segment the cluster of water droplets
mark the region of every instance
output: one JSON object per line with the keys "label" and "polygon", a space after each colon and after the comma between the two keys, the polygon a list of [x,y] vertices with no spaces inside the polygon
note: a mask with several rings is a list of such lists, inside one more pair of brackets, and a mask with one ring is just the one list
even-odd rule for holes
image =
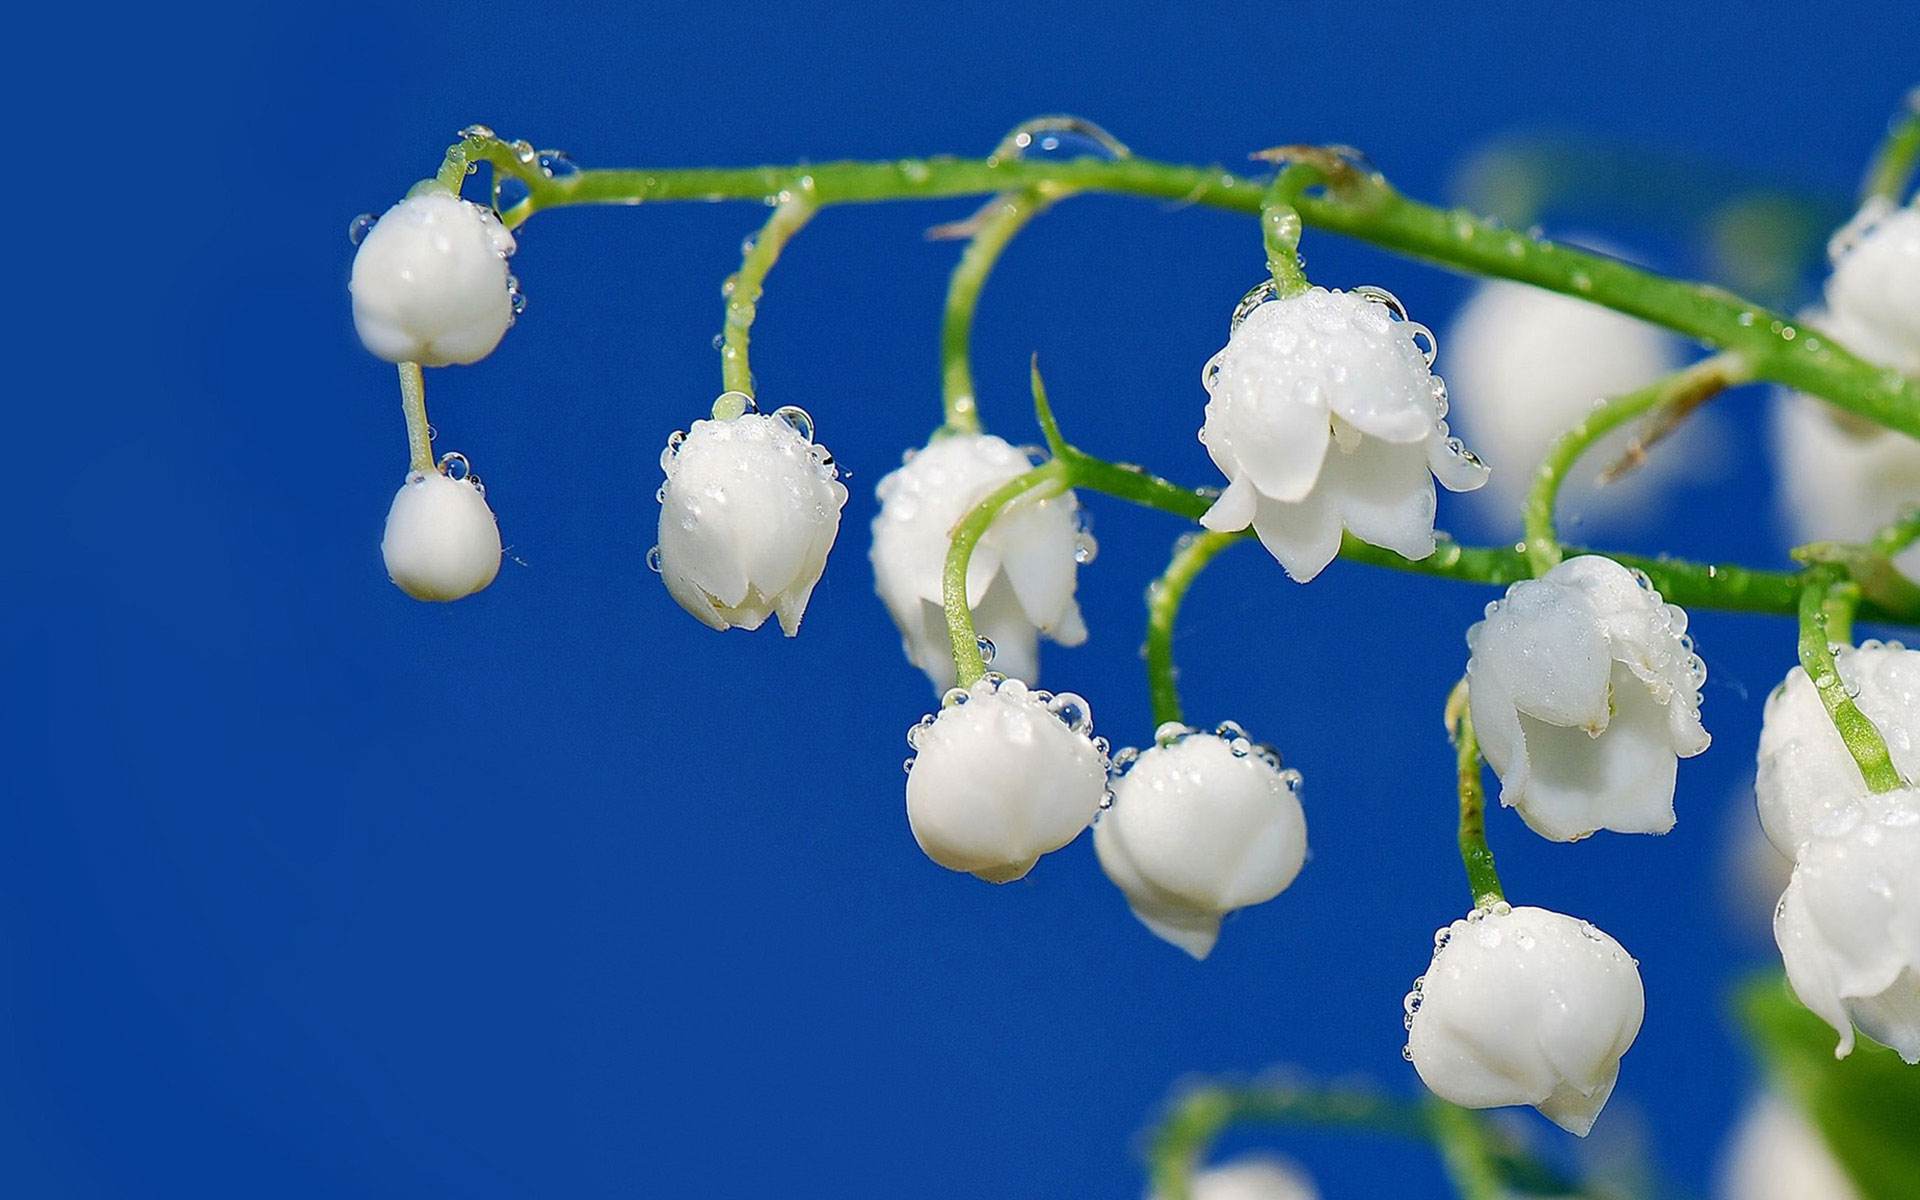
{"label": "cluster of water droplets", "polygon": [[[971,687],[952,687],[943,694],[938,712],[925,715],[907,731],[906,740],[915,753],[904,760],[902,769],[911,772],[925,736],[943,712],[968,704],[983,695],[996,695],[1014,702],[1035,705],[1050,714],[1074,734],[1087,739],[1098,756],[1103,770],[1111,770],[1110,744],[1107,738],[1094,736],[1090,704],[1078,694],[1031,688],[1019,679],[989,671]],[[984,659],[991,661],[992,643],[981,637],[980,642]],[[1110,806],[1112,797],[1110,789],[1102,799],[1102,808]]]}
{"label": "cluster of water droplets", "polygon": [[[1511,905],[1504,900],[1497,900],[1490,903],[1478,905],[1463,919],[1437,929],[1433,936],[1432,963],[1436,965],[1455,937],[1467,928],[1479,925],[1489,917],[1505,917],[1511,915]],[[1416,977],[1403,999],[1403,1028],[1410,1033],[1424,1002],[1426,975]],[[1601,935],[1589,924],[1582,921],[1582,933],[1598,941]],[[1411,1043],[1403,1044],[1401,1053],[1404,1060],[1413,1061]],[[1525,934],[1529,944],[1532,934]]]}
{"label": "cluster of water droplets", "polygon": [[458,482],[466,482],[484,497],[487,490],[480,476],[472,470],[470,462],[463,453],[456,451],[448,451],[440,456],[437,463],[437,469],[439,473]]}

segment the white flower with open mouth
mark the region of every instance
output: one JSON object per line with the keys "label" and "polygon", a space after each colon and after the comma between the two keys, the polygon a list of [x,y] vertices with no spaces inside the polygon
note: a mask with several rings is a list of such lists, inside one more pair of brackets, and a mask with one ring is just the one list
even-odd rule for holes
{"label": "white flower with open mouth", "polygon": [[1531,829],[1555,841],[1575,841],[1599,830],[1661,834],[1672,828],[1677,759],[1703,752],[1711,741],[1699,718],[1700,695],[1706,671],[1685,633],[1687,616],[1619,562],[1589,554],[1565,560],[1539,579],[1516,582],[1468,632],[1470,709],[1483,754],[1502,781],[1501,802],[1517,810]]}
{"label": "white flower with open mouth", "polygon": [[1644,992],[1635,960],[1613,939],[1589,923],[1545,909],[1500,905],[1473,913],[1436,934],[1433,962],[1405,1000],[1409,1038],[1406,1052],[1426,1086],[1441,1098],[1470,1109],[1530,1104],[1561,1128],[1585,1137],[1615,1087],[1621,1058],[1636,1037],[1644,1015]]}
{"label": "white flower with open mouth", "polygon": [[384,360],[434,366],[473,363],[491,353],[513,321],[515,300],[506,258],[517,248],[513,237],[489,207],[464,200],[442,188],[426,188],[402,200],[379,218],[361,241],[353,263],[350,285],[356,329],[368,350]]}
{"label": "white flower with open mouth", "polygon": [[1133,913],[1153,933],[1201,960],[1208,957],[1227,913],[1272,899],[1294,881],[1306,858],[1306,826],[1298,794],[1300,775],[1281,766],[1277,753],[1249,741],[1243,729],[1228,722],[1209,734],[1171,723],[1156,731],[1155,744],[1143,752],[1123,751],[1115,758],[1114,802],[1094,824],[1094,846],[1104,871],[1126,896]]}
{"label": "white flower with open mouth", "polygon": [[1310,581],[1337,555],[1343,530],[1413,560],[1434,551],[1435,477],[1452,491],[1472,490],[1486,482],[1487,468],[1448,433],[1445,384],[1431,372],[1432,334],[1406,319],[1397,301],[1378,289],[1344,292],[1313,288],[1302,294],[1259,302],[1260,288],[1243,300],[1226,346],[1207,362],[1202,379],[1210,395],[1200,439],[1230,483],[1201,521],[1209,530],[1232,531],[1252,526],[1263,544],[1295,580]]}
{"label": "white flower with open mouth", "polygon": [[[953,685],[955,673],[942,603],[944,567],[953,527],[994,489],[1032,468],[1028,456],[996,436],[956,434],[938,437],[881,480],[875,492],[882,505],[873,522],[870,555],[879,594],[900,631],[906,655],[941,691]],[[1092,557],[1094,542],[1080,527],[1078,500],[1071,490],[1051,495],[1031,493],[1003,509],[976,545],[969,561],[968,600],[978,632],[993,643],[995,671],[1031,683],[1038,677],[1038,641],[1042,635],[1067,647],[1081,644],[1088,637],[1075,596],[1078,566]]]}
{"label": "white flower with open mouth", "polygon": [[[1266,1155],[1248,1155],[1197,1171],[1188,1182],[1188,1200],[1319,1200],[1320,1194],[1309,1177],[1287,1161]],[[1151,1200],[1165,1200],[1159,1192]]]}
{"label": "white flower with open mouth", "polygon": [[1893,1049],[1909,1064],[1920,1065],[1920,791],[1904,789],[1873,797],[1873,802],[1843,833],[1815,834],[1800,846],[1792,878],[1775,914],[1775,934],[1792,988],[1801,1001],[1840,1034],[1835,1057],[1845,1058],[1855,1047],[1854,1027]]}
{"label": "white flower with open mouth", "polygon": [[907,738],[916,755],[908,762],[906,794],[908,820],[917,843],[936,864],[999,884],[1025,877],[1040,857],[1071,842],[1092,820],[1105,797],[1108,765],[1105,740],[1093,738],[1089,708],[1078,695],[1029,690],[1023,682],[993,674],[948,694],[940,710],[913,727]]}
{"label": "white flower with open mouth", "polygon": [[672,435],[660,459],[667,479],[660,489],[659,542],[649,557],[675,600],[688,612],[714,629],[757,629],[769,615],[776,615],[786,636],[794,636],[836,536],[847,493],[830,454],[812,439],[812,421],[798,408],[783,408],[770,415],[748,412],[732,418],[695,421],[688,433]]}
{"label": "white flower with open mouth", "polygon": [[[436,472],[412,472],[395,495],[388,514],[381,547],[385,566],[393,583],[412,598],[425,601],[453,601],[485,589],[496,577],[503,553],[496,521],[477,477]],[[465,459],[449,456],[463,465]]]}

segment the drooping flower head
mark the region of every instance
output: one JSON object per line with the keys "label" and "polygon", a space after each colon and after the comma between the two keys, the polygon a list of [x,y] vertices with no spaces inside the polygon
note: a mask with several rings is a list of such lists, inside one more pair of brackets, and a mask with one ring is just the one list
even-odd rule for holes
{"label": "drooping flower head", "polygon": [[1711,741],[1698,715],[1705,668],[1686,634],[1686,613],[1663,600],[1642,577],[1603,555],[1568,558],[1539,579],[1519,581],[1468,631],[1470,709],[1482,752],[1501,780],[1501,802],[1516,809],[1531,828],[1551,840],[1573,841],[1599,830],[1661,834],[1672,828],[1677,758],[1699,754]]}
{"label": "drooping flower head", "polygon": [[1719,1171],[1718,1200],[1861,1200],[1858,1193],[1819,1132],[1804,1115],[1781,1096],[1769,1093],[1756,1100],[1742,1117],[1723,1153]]}
{"label": "drooping flower head", "polygon": [[516,249],[515,239],[489,207],[467,201],[442,188],[426,188],[398,202],[366,233],[355,256],[350,283],[356,329],[369,352],[392,362],[415,362],[425,366],[473,363],[491,353],[515,318],[514,286],[506,260]]}
{"label": "drooping flower head", "polygon": [[916,841],[936,864],[999,884],[1026,876],[1039,857],[1071,842],[1091,822],[1106,793],[1108,763],[1106,742],[1094,737],[1087,703],[1074,694],[1029,690],[1023,682],[994,673],[966,688],[950,690],[939,712],[922,719],[907,735],[916,756],[909,760],[906,788],[907,816]]}
{"label": "drooping flower head", "polygon": [[1272,749],[1252,743],[1240,727],[1229,722],[1208,733],[1175,724],[1161,726],[1150,749],[1116,754],[1113,803],[1094,824],[1094,845],[1104,871],[1126,896],[1133,913],[1152,932],[1200,960],[1212,952],[1225,914],[1272,899],[1294,881],[1307,854],[1305,818],[1299,798],[1300,773],[1284,767]]}
{"label": "drooping flower head", "polygon": [[1636,963],[1614,939],[1587,922],[1544,909],[1501,905],[1476,911],[1435,934],[1434,959],[1404,1001],[1409,1039],[1406,1052],[1426,1086],[1441,1098],[1471,1109],[1531,1104],[1562,1129],[1585,1137],[1614,1089],[1622,1057],[1636,1036],[1644,1016],[1644,993]]}
{"label": "drooping flower head", "polygon": [[[876,491],[881,507],[873,522],[870,555],[879,594],[900,631],[906,656],[942,691],[953,685],[955,673],[942,603],[944,566],[954,526],[994,489],[1032,468],[1028,456],[998,437],[977,434],[940,436],[881,480]],[[978,632],[995,646],[994,670],[1032,684],[1038,677],[1038,639],[1043,635],[1064,646],[1080,645],[1088,636],[1075,597],[1078,565],[1091,559],[1095,543],[1081,527],[1078,500],[1071,490],[1050,496],[1032,492],[1004,509],[975,546],[968,564],[968,600]]]}
{"label": "drooping flower head", "polygon": [[1201,438],[1230,483],[1201,522],[1217,532],[1253,527],[1262,542],[1295,580],[1309,581],[1336,556],[1343,531],[1412,559],[1422,559],[1434,551],[1435,479],[1456,492],[1483,485],[1488,470],[1447,431],[1445,384],[1431,372],[1432,334],[1406,319],[1397,301],[1378,289],[1344,292],[1315,288],[1296,296],[1260,301],[1260,288],[1243,301],[1226,346],[1208,362],[1202,376],[1209,395]]}
{"label": "drooping flower head", "polygon": [[836,536],[847,493],[830,454],[812,439],[812,422],[801,409],[785,407],[768,416],[748,411],[732,418],[695,421],[687,433],[672,435],[660,459],[667,479],[660,489],[659,542],[651,558],[674,599],[688,612],[714,629],[755,629],[774,614],[787,636],[794,636]]}
{"label": "drooping flower head", "polygon": [[447,471],[411,472],[394,497],[387,517],[381,548],[386,569],[393,583],[414,599],[428,601],[453,601],[485,589],[497,575],[502,555],[502,545],[496,522],[478,477],[465,473],[465,458],[449,454],[448,459],[458,463],[458,477]]}
{"label": "drooping flower head", "polygon": [[1829,248],[1834,268],[1824,290],[1828,308],[1837,316],[1869,333],[1875,340],[1891,348],[1907,364],[1891,363],[1911,372],[1920,358],[1920,209],[1894,206],[1883,201],[1872,202],[1835,236]]}
{"label": "drooping flower head", "polygon": [[[1188,1182],[1187,1195],[1190,1200],[1319,1200],[1320,1194],[1309,1177],[1293,1164],[1269,1155],[1247,1155],[1197,1171]],[[1156,1192],[1150,1200],[1167,1200],[1161,1193]]]}

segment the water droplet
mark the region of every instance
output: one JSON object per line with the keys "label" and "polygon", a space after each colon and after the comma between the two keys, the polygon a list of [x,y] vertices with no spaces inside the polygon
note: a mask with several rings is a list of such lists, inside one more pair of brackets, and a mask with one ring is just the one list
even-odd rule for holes
{"label": "water droplet", "polygon": [[[1230,319],[1230,331],[1237,330],[1249,314],[1262,304],[1277,297],[1274,281],[1269,277],[1262,280],[1247,291],[1236,305]],[[1217,373],[1218,367],[1211,360],[1207,366],[1210,372]]]}
{"label": "water droplet", "polygon": [[811,442],[814,434],[814,423],[809,413],[801,407],[789,405],[775,410],[772,416],[792,428],[803,440]]}
{"label": "water droplet", "polygon": [[562,179],[579,174],[581,169],[561,150],[547,150],[539,152],[538,165],[547,178]]}
{"label": "water droplet", "polygon": [[1391,292],[1375,285],[1362,285],[1352,289],[1352,294],[1387,309],[1396,320],[1403,321],[1409,320],[1405,305]]}
{"label": "water droplet", "polygon": [[349,225],[348,232],[349,241],[356,246],[360,244],[378,221],[378,216],[370,212],[360,214],[353,218]]}
{"label": "water droplet", "polygon": [[661,549],[658,545],[654,545],[646,552],[646,563],[649,569],[656,574],[662,571]]}
{"label": "water droplet", "polygon": [[463,140],[492,140],[496,138],[495,131],[485,124],[473,123],[459,130],[455,136]]}
{"label": "water droplet", "polygon": [[984,636],[976,636],[976,646],[983,663],[990,664],[994,661],[997,649],[991,639]]}
{"label": "water droplet", "polygon": [[517,317],[526,311],[527,303],[526,296],[521,290],[517,276],[508,275],[507,286],[512,316]]}
{"label": "water droplet", "polygon": [[753,397],[744,392],[733,390],[721,394],[712,404],[711,414],[715,421],[731,421],[758,409]]}
{"label": "water droplet", "polygon": [[1090,708],[1085,700],[1078,695],[1070,692],[1054,695],[1045,705],[1075,733],[1086,734],[1091,731],[1092,723]]}
{"label": "water droplet", "polygon": [[1098,544],[1096,540],[1090,533],[1083,532],[1075,538],[1073,560],[1080,565],[1085,565],[1094,561],[1098,552]]}
{"label": "water droplet", "polygon": [[467,479],[471,472],[470,462],[461,452],[449,451],[441,456],[438,462],[438,469],[441,474],[458,481]]}

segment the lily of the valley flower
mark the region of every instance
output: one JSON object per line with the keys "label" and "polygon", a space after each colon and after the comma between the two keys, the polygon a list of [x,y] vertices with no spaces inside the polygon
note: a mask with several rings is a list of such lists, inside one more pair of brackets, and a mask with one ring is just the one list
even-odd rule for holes
{"label": "lily of the valley flower", "polygon": [[1663,600],[1642,578],[1611,559],[1590,554],[1565,560],[1539,579],[1517,582],[1468,633],[1470,710],[1484,756],[1502,780],[1501,803],[1516,809],[1531,829],[1555,841],[1573,841],[1600,830],[1664,834],[1673,826],[1677,758],[1700,754],[1710,742],[1698,712],[1706,670],[1685,634],[1686,613]]}
{"label": "lily of the valley flower", "polygon": [[730,419],[697,420],[686,434],[674,434],[660,458],[667,479],[658,492],[661,508],[653,560],[673,598],[688,612],[714,629],[755,629],[774,614],[787,636],[795,635],[836,536],[847,491],[828,452],[811,440],[812,424],[801,410],[786,408],[769,415],[749,412]]}
{"label": "lily of the valley flower", "polygon": [[1126,896],[1133,913],[1151,932],[1202,960],[1216,944],[1224,914],[1274,898],[1292,882],[1304,864],[1307,831],[1298,792],[1301,777],[1268,748],[1251,743],[1242,729],[1228,722],[1209,734],[1172,723],[1156,732],[1155,745],[1142,752],[1122,751],[1115,760],[1114,800],[1094,824],[1094,846],[1104,871]]}
{"label": "lily of the valley flower", "polygon": [[396,586],[413,598],[426,601],[453,601],[485,589],[496,577],[503,553],[496,521],[477,479],[470,476],[458,478],[439,472],[412,472],[395,495],[386,522],[381,549],[387,572]]}
{"label": "lily of the valley flower", "polygon": [[[1802,845],[1818,837],[1833,837],[1886,809],[1887,800],[1873,796],[1804,669],[1795,666],[1765,703],[1758,753],[1755,788],[1761,824],[1773,845],[1791,860],[1799,860]],[[1870,640],[1857,647],[1843,646],[1833,651],[1839,678],[1861,712],[1882,732],[1894,764],[1904,779],[1920,779],[1920,652]]]}
{"label": "lily of the valley flower", "polygon": [[1872,203],[1835,237],[1832,245],[1833,271],[1824,290],[1828,306],[1835,314],[1868,330],[1876,339],[1899,349],[1909,359],[1920,358],[1920,208],[1898,207],[1882,201]]}
{"label": "lily of the valley flower", "polygon": [[[873,522],[870,554],[878,592],[901,633],[905,654],[942,691],[954,684],[955,673],[942,603],[943,572],[952,528],[993,490],[1031,468],[1027,455],[992,435],[951,435],[937,438],[880,481],[876,493],[882,507]],[[977,631],[995,646],[994,670],[1031,683],[1038,677],[1038,641],[1041,634],[1064,646],[1080,645],[1088,636],[1075,597],[1078,564],[1090,558],[1093,542],[1079,527],[1077,498],[1070,490],[1053,496],[1030,494],[1004,509],[977,543],[969,561],[968,598]]]}
{"label": "lily of the valley flower", "polygon": [[507,259],[515,250],[515,240],[490,208],[461,199],[445,189],[429,188],[403,199],[380,218],[362,240],[354,260],[350,283],[355,325],[366,348],[384,360],[434,366],[472,363],[490,354],[514,319],[514,301]]}
{"label": "lily of the valley flower", "polygon": [[1717,1195],[1720,1200],[1859,1200],[1859,1195],[1817,1129],[1790,1102],[1770,1093],[1757,1100],[1742,1117],[1723,1154]]}
{"label": "lily of the valley flower", "polygon": [[915,840],[934,863],[999,884],[1026,876],[1040,856],[1068,844],[1090,823],[1105,797],[1108,763],[1104,741],[1093,737],[1088,705],[1078,696],[1029,690],[1021,681],[991,674],[967,688],[950,691],[939,712],[922,719],[907,735],[916,756],[909,760],[906,790],[907,814]]}
{"label": "lily of the valley flower", "polygon": [[[1263,1155],[1249,1155],[1196,1172],[1189,1181],[1187,1193],[1189,1200],[1318,1200],[1320,1194],[1309,1177],[1291,1164],[1275,1157]],[[1166,1200],[1161,1193],[1155,1193],[1153,1200]]]}
{"label": "lily of the valley flower", "polygon": [[1561,1128],[1585,1137],[1614,1089],[1621,1058],[1637,1035],[1644,1013],[1644,994],[1636,963],[1616,941],[1587,922],[1539,908],[1501,905],[1477,911],[1436,934],[1433,962],[1406,999],[1409,1056],[1425,1085],[1441,1098],[1470,1109],[1530,1104]]}
{"label": "lily of the valley flower", "polygon": [[1488,470],[1448,434],[1445,384],[1430,371],[1431,332],[1404,319],[1396,301],[1376,290],[1351,293],[1315,288],[1299,295],[1241,307],[1227,345],[1206,364],[1202,379],[1210,395],[1200,439],[1230,483],[1201,521],[1207,528],[1229,532],[1250,526],[1293,579],[1310,581],[1337,555],[1343,528],[1362,540],[1415,560],[1434,552],[1435,478],[1451,490],[1466,491],[1483,485]]}
{"label": "lily of the valley flower", "polygon": [[1835,1057],[1845,1058],[1854,1048],[1854,1027],[1896,1051],[1907,1063],[1920,1065],[1920,791],[1905,789],[1877,796],[1842,833],[1815,834],[1799,846],[1793,876],[1775,914],[1775,932],[1791,987],[1802,1002],[1840,1035]]}

